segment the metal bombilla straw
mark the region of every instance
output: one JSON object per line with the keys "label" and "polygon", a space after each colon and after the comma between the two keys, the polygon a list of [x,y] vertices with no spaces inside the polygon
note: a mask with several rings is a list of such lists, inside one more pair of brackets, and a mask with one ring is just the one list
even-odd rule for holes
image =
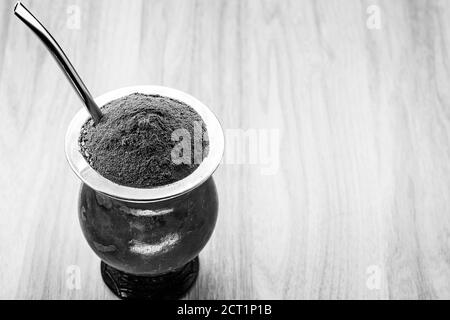
{"label": "metal bombilla straw", "polygon": [[19,0],[14,8],[14,14],[32,30],[35,34],[44,44],[55,59],[60,67],[83,102],[94,121],[94,123],[98,123],[102,117],[102,112],[96,103],[73,66],[59,45],[50,33],[46,29],[33,15]]}

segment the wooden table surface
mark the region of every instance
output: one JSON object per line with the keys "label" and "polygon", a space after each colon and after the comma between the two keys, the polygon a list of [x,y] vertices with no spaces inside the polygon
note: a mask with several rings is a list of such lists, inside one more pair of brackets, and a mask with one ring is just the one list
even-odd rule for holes
{"label": "wooden table surface", "polygon": [[[24,3],[50,28],[95,96],[126,85],[157,84],[176,88],[196,96],[216,113],[228,134],[235,132],[279,133],[279,167],[271,173],[264,172],[264,158],[237,164],[227,159],[214,175],[220,196],[220,213],[214,235],[201,254],[201,272],[197,283],[187,298],[213,299],[353,299],[450,298],[450,30],[450,1],[417,0],[377,1],[311,1],[125,0],[29,0]],[[77,195],[80,183],[64,159],[64,134],[72,117],[82,105],[41,43],[12,15],[13,0],[1,0],[0,11],[0,299],[115,299],[100,278],[99,261],[82,236],[77,217]]]}

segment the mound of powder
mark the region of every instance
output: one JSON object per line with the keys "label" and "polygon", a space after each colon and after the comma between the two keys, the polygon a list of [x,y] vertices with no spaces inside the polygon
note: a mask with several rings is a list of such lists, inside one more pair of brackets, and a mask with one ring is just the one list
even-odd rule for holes
{"label": "mound of powder", "polygon": [[[206,128],[201,118],[193,108],[179,101],[165,97],[135,93],[113,101],[102,107],[103,116],[100,122],[94,125],[92,119],[85,123],[82,128],[79,141],[81,153],[93,168],[107,179],[121,185],[139,188],[149,188],[169,184],[182,179],[189,175],[199,166],[199,162],[207,155],[208,143]],[[185,129],[190,133],[191,158],[189,163],[181,163],[174,161],[171,155],[172,151],[184,138],[173,140],[172,133],[178,129]],[[205,138],[200,140],[201,160],[194,159],[195,126],[201,130]]]}

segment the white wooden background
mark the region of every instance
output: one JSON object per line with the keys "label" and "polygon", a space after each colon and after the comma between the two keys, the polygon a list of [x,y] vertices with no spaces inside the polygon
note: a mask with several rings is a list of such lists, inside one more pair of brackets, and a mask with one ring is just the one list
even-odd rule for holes
{"label": "white wooden background", "polygon": [[[166,85],[191,93],[213,109],[227,129],[280,129],[281,138],[279,171],[273,175],[261,175],[261,166],[223,164],[215,175],[220,197],[220,216],[212,239],[202,253],[200,279],[187,298],[350,299],[450,298],[450,1],[424,0],[369,1],[343,0],[278,1],[236,0],[101,0],[28,0],[24,3],[44,22],[59,41],[95,96],[123,86],[142,84]],[[78,224],[76,205],[79,182],[65,161],[63,146],[65,130],[81,104],[43,45],[12,15],[13,0],[1,0],[0,11],[0,299],[114,299],[100,279],[99,260],[85,242]],[[79,266],[81,289],[73,290],[66,284],[71,265]],[[381,29],[367,28],[368,10],[380,9]],[[79,29],[76,24],[76,12],[80,13]]]}

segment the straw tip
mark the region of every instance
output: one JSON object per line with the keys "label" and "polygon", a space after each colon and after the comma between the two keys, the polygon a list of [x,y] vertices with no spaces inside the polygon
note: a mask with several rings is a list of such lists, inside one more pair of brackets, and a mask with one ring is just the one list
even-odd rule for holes
{"label": "straw tip", "polygon": [[22,5],[21,2],[22,1],[17,1],[17,2],[14,7],[14,13],[16,13],[18,7]]}

